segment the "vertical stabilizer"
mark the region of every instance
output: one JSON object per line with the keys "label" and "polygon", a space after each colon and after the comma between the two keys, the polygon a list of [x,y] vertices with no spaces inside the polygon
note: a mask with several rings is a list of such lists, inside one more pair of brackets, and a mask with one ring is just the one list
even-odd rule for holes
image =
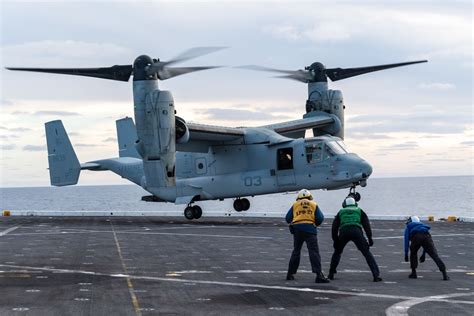
{"label": "vertical stabilizer", "polygon": [[127,118],[120,119],[116,121],[117,136],[119,149],[119,157],[130,157],[137,158],[141,159],[141,157],[136,150],[135,144],[138,139],[136,129],[132,118],[126,117]]}
{"label": "vertical stabilizer", "polygon": [[77,184],[81,168],[80,164],[62,123],[63,122],[58,120],[45,123],[46,136],[47,140],[48,155],[49,169],[51,185],[60,186],[72,185]]}

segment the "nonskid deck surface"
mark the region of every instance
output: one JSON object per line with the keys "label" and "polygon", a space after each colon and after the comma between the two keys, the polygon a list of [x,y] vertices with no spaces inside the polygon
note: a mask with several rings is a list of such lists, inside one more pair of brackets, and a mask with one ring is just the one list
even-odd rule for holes
{"label": "nonskid deck surface", "polygon": [[[295,281],[285,281],[287,265],[292,248],[292,238],[284,222],[277,219],[202,218],[198,221],[189,221],[179,218],[95,217],[65,217],[57,218],[35,217],[4,217],[0,223],[0,315],[247,315],[340,314],[366,315],[371,314],[403,315],[420,313],[426,315],[472,315],[474,308],[474,223],[432,223],[432,234],[441,257],[446,262],[451,280],[443,281],[433,261],[429,259],[419,267],[417,280],[408,279],[409,265],[403,261],[403,222],[372,221],[375,245],[372,249],[380,268],[384,282],[374,283],[365,261],[352,243],[346,247],[335,280],[328,284],[315,284],[306,249],[303,249],[300,268]],[[323,269],[327,273],[332,252],[330,221],[326,221],[318,232]]]}

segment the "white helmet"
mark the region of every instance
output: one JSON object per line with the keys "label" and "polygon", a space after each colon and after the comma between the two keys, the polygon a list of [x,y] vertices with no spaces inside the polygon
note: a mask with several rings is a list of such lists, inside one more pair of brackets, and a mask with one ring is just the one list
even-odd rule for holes
{"label": "white helmet", "polygon": [[312,200],[313,198],[311,192],[306,189],[303,189],[299,191],[297,196],[297,200],[302,199],[307,199]]}
{"label": "white helmet", "polygon": [[352,197],[347,197],[345,200],[345,205],[347,206],[356,205],[355,199]]}
{"label": "white helmet", "polygon": [[416,223],[420,222],[420,221],[419,217],[415,216],[410,216],[408,219],[407,224],[412,222],[416,222]]}

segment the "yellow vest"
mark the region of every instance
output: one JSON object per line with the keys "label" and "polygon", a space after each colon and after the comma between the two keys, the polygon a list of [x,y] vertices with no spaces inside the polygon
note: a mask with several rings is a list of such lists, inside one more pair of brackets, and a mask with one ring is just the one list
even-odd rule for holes
{"label": "yellow vest", "polygon": [[297,201],[293,205],[293,217],[292,224],[303,224],[301,223],[310,224],[315,224],[315,212],[317,208],[317,203],[311,200],[306,199],[302,199]]}

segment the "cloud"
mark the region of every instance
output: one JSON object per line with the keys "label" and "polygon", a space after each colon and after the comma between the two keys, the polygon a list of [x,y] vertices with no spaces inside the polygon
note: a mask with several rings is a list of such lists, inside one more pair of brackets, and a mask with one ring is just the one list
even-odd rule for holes
{"label": "cloud", "polygon": [[2,151],[5,150],[14,150],[16,147],[16,145],[12,144],[0,144],[0,148]]}
{"label": "cloud", "polygon": [[474,141],[470,140],[472,141],[464,141],[460,143],[461,145],[474,146]]}
{"label": "cloud", "polygon": [[61,62],[67,60],[80,60],[87,61],[101,59],[110,59],[110,56],[128,56],[134,52],[128,48],[111,43],[102,43],[67,40],[63,41],[46,40],[42,41],[37,41],[5,46],[1,49],[4,60],[13,64],[23,62],[27,59],[31,61],[31,52],[34,52],[35,60],[35,64],[39,63],[43,63],[51,65],[52,62]]}
{"label": "cloud", "polygon": [[358,132],[348,133],[346,128],[345,136],[346,138],[359,139],[357,140],[368,139],[379,139],[377,140],[386,139],[392,139],[394,138],[390,136],[385,134],[373,133],[368,133]]}
{"label": "cloud", "polygon": [[275,119],[288,119],[289,117],[285,115],[276,115],[268,113],[261,112],[249,110],[231,109],[209,109],[204,112],[208,119],[220,120],[224,120],[226,121],[230,120],[235,121],[261,121]]}
{"label": "cloud", "polygon": [[77,116],[82,115],[76,112],[64,111],[39,111],[32,113],[32,115],[37,116]]}
{"label": "cloud", "polygon": [[447,113],[439,112],[420,113],[385,115],[362,115],[350,118],[346,121],[350,127],[346,128],[347,134],[360,133],[396,133],[405,132],[435,134],[454,134],[464,132],[472,123],[471,116],[461,111],[453,113]]}
{"label": "cloud", "polygon": [[117,138],[111,137],[104,139],[103,142],[117,142]]}
{"label": "cloud", "polygon": [[1,131],[2,130],[6,130],[16,132],[22,132],[31,131],[31,129],[29,128],[19,127],[13,128],[9,128],[2,126],[0,126]]}
{"label": "cloud", "polygon": [[26,145],[22,148],[23,150],[24,151],[46,151],[47,149],[46,145]]}
{"label": "cloud", "polygon": [[391,151],[410,150],[415,149],[419,147],[417,143],[417,142],[412,141],[408,141],[408,142],[396,144],[388,146],[381,148],[382,150],[387,151]]}
{"label": "cloud", "polygon": [[439,83],[435,82],[433,83],[421,83],[417,86],[420,88],[423,89],[438,90],[442,90],[444,91],[448,90],[452,90],[456,89],[456,86],[454,84],[450,83]]}
{"label": "cloud", "polygon": [[94,144],[78,143],[77,143],[73,146],[80,147],[96,147],[99,145]]}
{"label": "cloud", "polygon": [[0,103],[1,106],[12,106],[14,103],[10,100],[3,98],[1,98]]}

